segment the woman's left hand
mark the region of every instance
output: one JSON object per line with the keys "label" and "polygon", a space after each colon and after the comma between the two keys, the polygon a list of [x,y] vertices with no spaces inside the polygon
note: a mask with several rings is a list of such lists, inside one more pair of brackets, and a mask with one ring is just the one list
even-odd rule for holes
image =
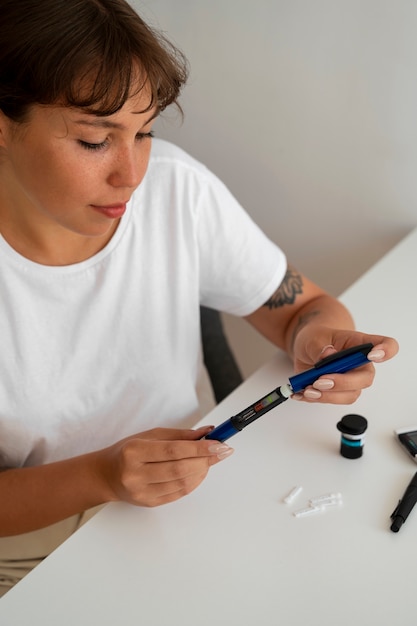
{"label": "woman's left hand", "polygon": [[370,363],[342,374],[327,374],[322,376],[300,393],[294,394],[293,399],[314,402],[337,404],[351,404],[357,400],[362,390],[371,386],[375,375],[374,363],[379,363],[389,360],[397,354],[399,347],[397,341],[393,338],[377,335],[372,335],[350,330],[337,330],[323,326],[311,325],[310,329],[308,325],[297,334],[294,346],[294,367],[296,373],[309,369],[318,361],[339,351],[366,343],[372,343],[373,347],[367,356]]}

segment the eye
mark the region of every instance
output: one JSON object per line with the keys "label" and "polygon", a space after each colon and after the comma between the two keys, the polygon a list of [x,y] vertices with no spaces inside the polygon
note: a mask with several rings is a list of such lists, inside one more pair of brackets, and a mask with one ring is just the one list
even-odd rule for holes
{"label": "eye", "polygon": [[91,143],[80,140],[78,140],[78,142],[84,149],[92,151],[97,151],[103,149],[108,146],[108,141],[106,140],[100,143]]}
{"label": "eye", "polygon": [[153,138],[155,135],[153,131],[151,131],[147,133],[139,133],[136,135],[136,139],[139,141],[141,141],[148,138]]}

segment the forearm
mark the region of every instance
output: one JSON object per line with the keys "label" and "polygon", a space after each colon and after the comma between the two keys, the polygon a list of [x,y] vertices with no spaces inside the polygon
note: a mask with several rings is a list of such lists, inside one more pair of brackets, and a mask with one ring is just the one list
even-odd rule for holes
{"label": "forearm", "polygon": [[3,504],[0,508],[0,536],[11,536],[42,528],[110,500],[110,493],[102,477],[105,471],[102,451],[89,454],[58,462],[40,466],[17,469],[9,469],[0,473],[0,500]]}
{"label": "forearm", "polygon": [[252,314],[247,317],[248,321],[268,339],[293,357],[295,340],[298,334],[306,328],[310,330],[317,326],[350,330],[355,327],[351,315],[342,304],[292,267],[288,266],[286,274],[281,284],[274,294],[258,309]]}

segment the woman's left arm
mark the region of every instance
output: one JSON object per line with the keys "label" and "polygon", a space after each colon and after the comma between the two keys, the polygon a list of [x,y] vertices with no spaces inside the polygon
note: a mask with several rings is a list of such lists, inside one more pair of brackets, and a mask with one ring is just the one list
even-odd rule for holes
{"label": "woman's left arm", "polygon": [[[339,301],[328,294],[289,265],[281,285],[266,303],[246,318],[265,337],[284,350],[292,357],[296,373],[312,367],[317,361],[335,352],[364,343],[372,343],[374,347],[367,356],[372,362],[381,362],[392,358],[398,351],[398,342],[393,338],[362,333],[355,330],[353,319],[348,310]],[[375,372],[373,364],[369,363],[355,370],[342,374],[330,374],[323,376],[301,393],[292,397],[311,402],[322,402],[338,404],[351,404],[358,398],[362,390],[372,384]]]}

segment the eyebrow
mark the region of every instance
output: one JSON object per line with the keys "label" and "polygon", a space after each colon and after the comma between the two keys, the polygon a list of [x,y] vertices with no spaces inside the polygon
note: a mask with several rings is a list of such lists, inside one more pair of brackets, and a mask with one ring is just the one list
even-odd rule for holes
{"label": "eyebrow", "polygon": [[[75,125],[76,124],[95,127],[101,128],[126,130],[125,125],[103,118],[98,117],[93,119],[83,118],[74,120]],[[154,114],[142,125],[145,126],[153,120],[157,116]],[[135,114],[139,114],[141,112],[132,112]]]}
{"label": "eyebrow", "polygon": [[121,129],[121,130],[125,129],[125,126],[119,123],[118,123],[103,119],[92,120],[84,119],[78,119],[73,122],[80,125],[93,126],[91,127],[112,128]]}

